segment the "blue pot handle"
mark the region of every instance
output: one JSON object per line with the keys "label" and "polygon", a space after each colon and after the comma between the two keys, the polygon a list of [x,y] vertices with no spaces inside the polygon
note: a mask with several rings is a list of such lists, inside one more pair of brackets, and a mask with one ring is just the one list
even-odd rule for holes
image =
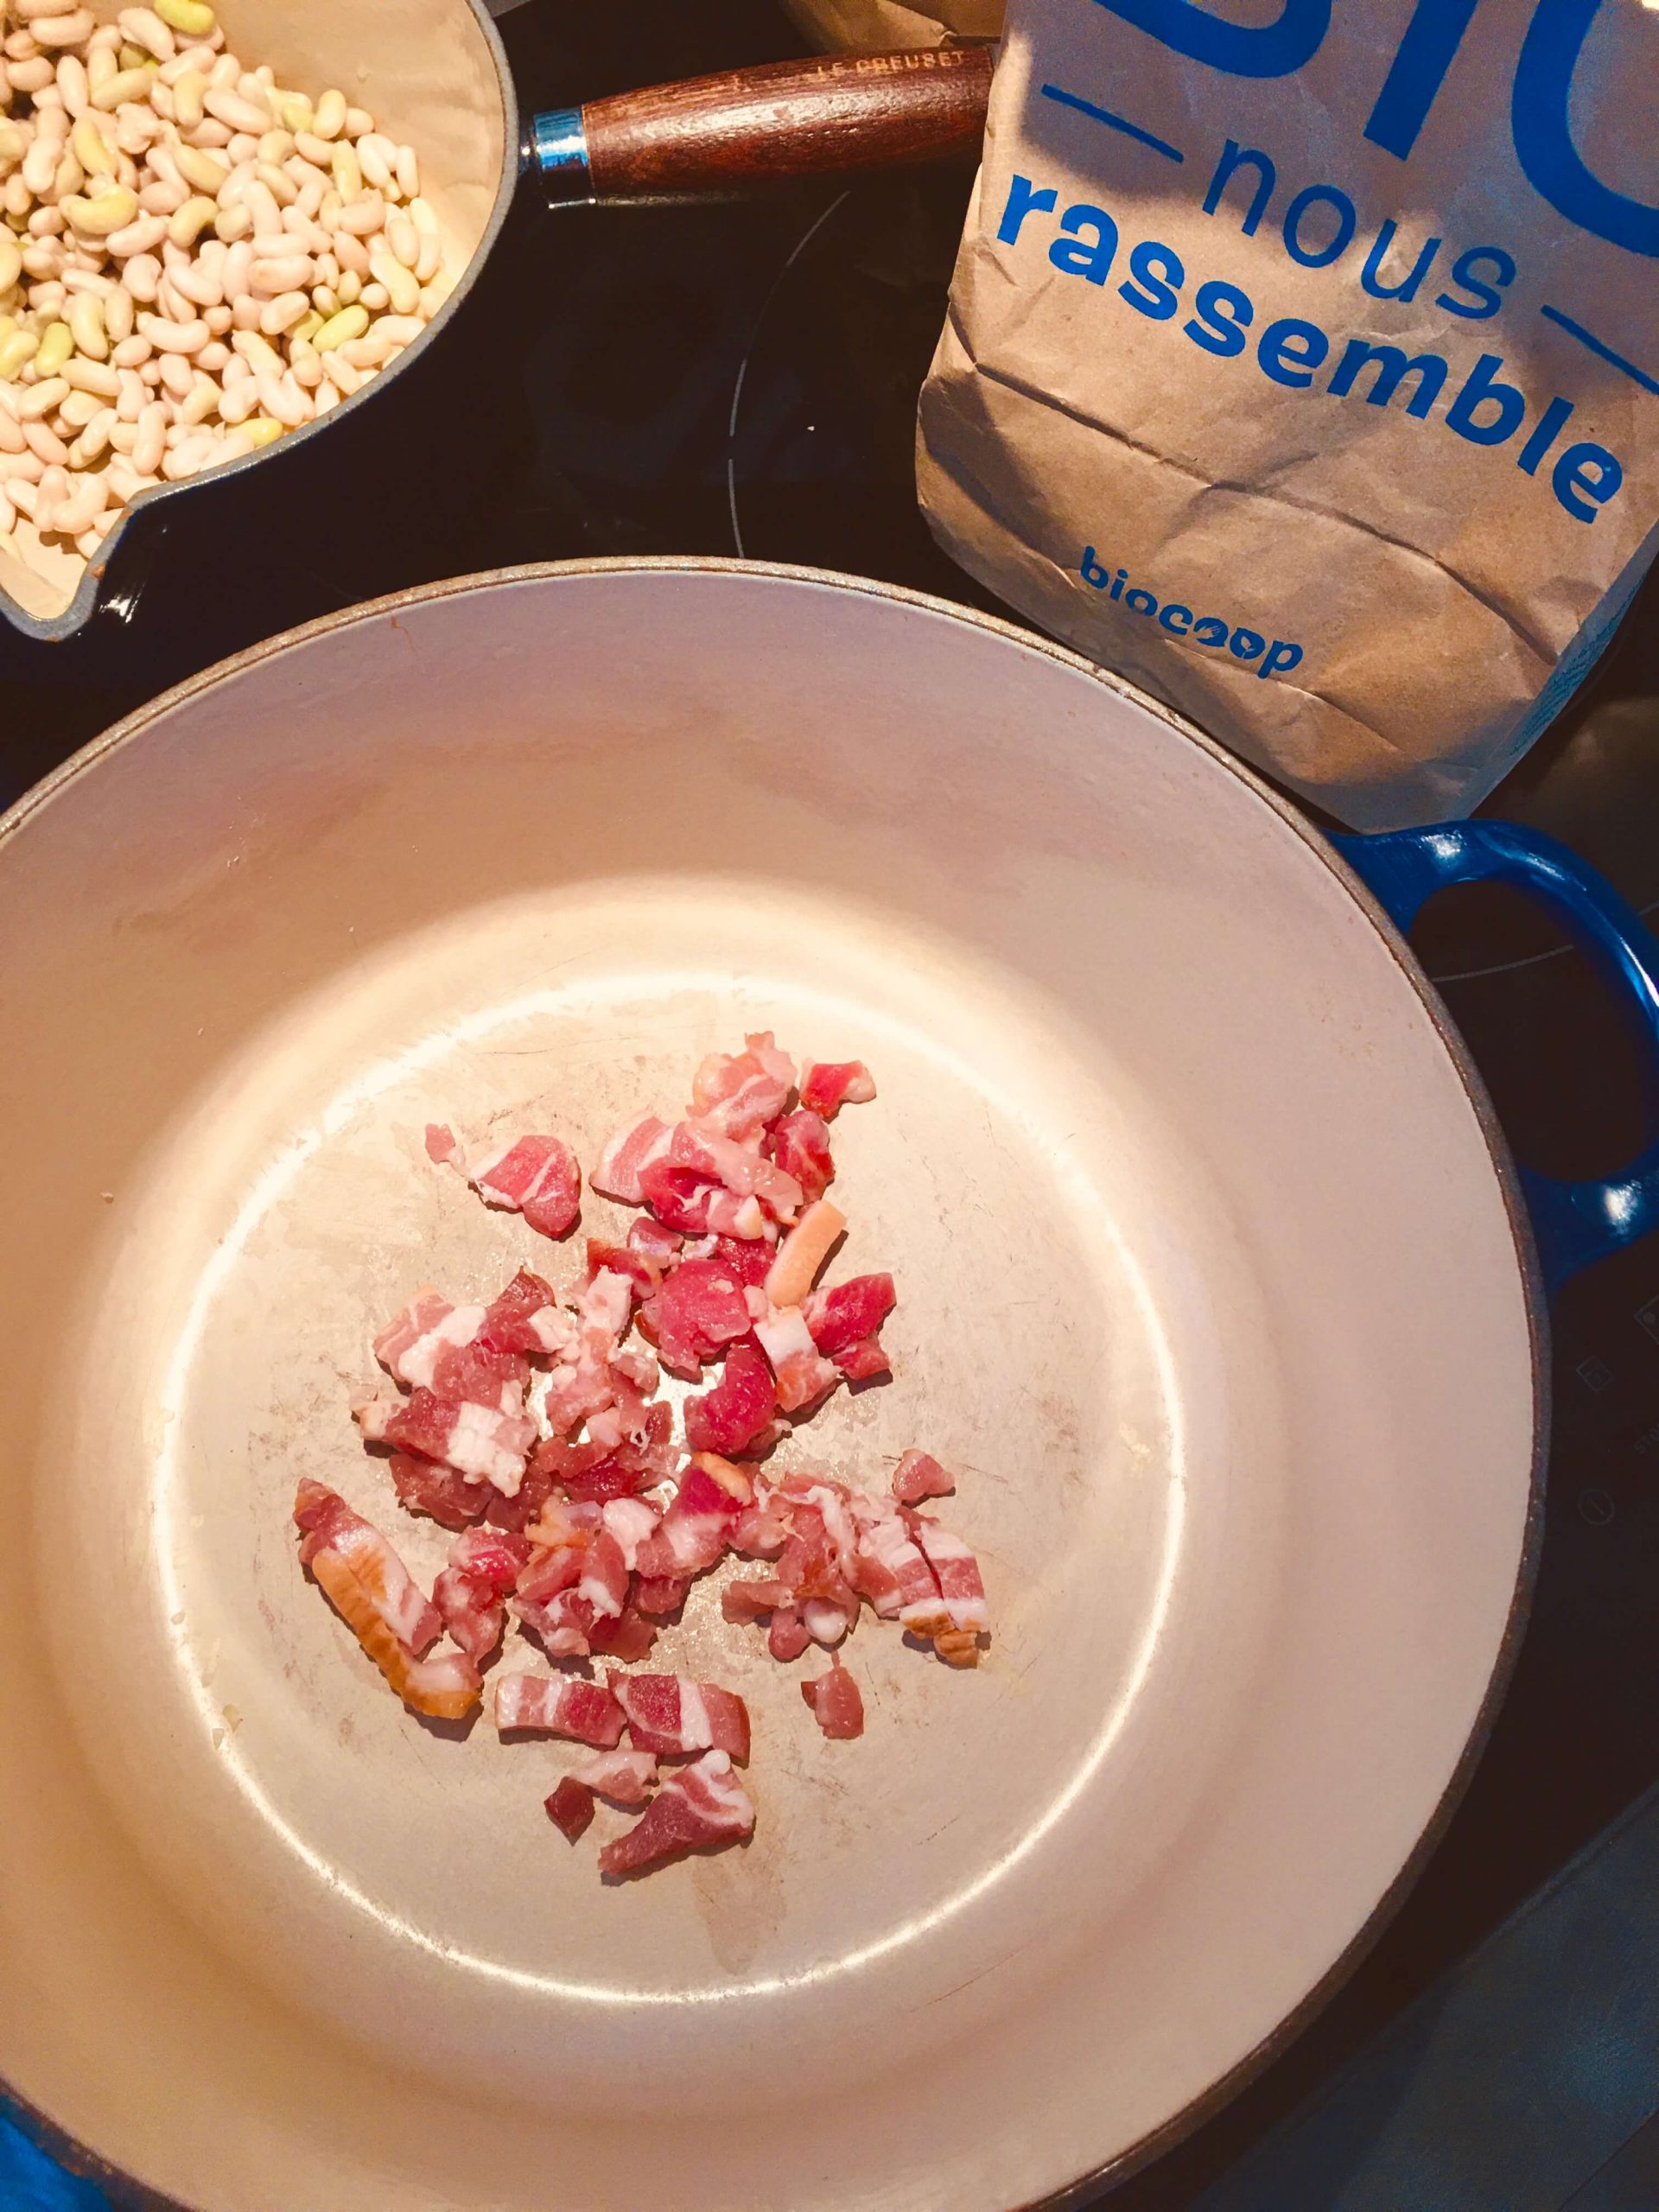
{"label": "blue pot handle", "polygon": [[[1373,836],[1338,835],[1331,841],[1403,932],[1433,892],[1453,884],[1500,880],[1528,893],[1549,907],[1637,1015],[1652,1061],[1659,1066],[1659,944],[1643,922],[1605,880],[1560,842],[1541,833],[1500,821],[1471,821]],[[1522,1168],[1521,1179],[1534,1224],[1547,1287],[1552,1295],[1571,1275],[1659,1227],[1659,1144],[1654,1144],[1617,1178],[1567,1183]]]}

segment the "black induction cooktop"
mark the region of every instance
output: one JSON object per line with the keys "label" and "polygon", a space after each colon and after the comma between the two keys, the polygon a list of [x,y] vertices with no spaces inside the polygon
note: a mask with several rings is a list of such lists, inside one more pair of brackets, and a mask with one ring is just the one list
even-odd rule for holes
{"label": "black induction cooktop", "polygon": [[[9,800],[96,732],[162,689],[271,632],[397,588],[518,562],[611,554],[729,553],[848,569],[982,606],[994,604],[935,549],[914,506],[910,443],[916,394],[937,334],[969,179],[942,173],[796,189],[711,207],[544,211],[526,185],[496,253],[447,339],[356,420],[231,486],[213,486],[130,531],[112,565],[109,610],[63,645],[33,645],[0,623],[0,798]],[[1218,2117],[1112,2199],[1125,2212],[1192,2205],[1659,1777],[1659,1247],[1650,1239],[1571,1285],[1555,1316],[1554,1421],[1541,1577],[1513,1688],[1468,1796],[1406,1906],[1327,2011]],[[1588,972],[1544,919],[1500,891],[1444,894],[1414,933],[1524,1160],[1560,1175],[1605,1171],[1634,1154],[1651,1118],[1640,1057]],[[1642,594],[1589,689],[1485,809],[1565,836],[1643,910],[1659,906],[1659,663],[1652,587]],[[531,0],[501,24],[526,110],[800,49],[770,0],[607,0],[598,8]]]}

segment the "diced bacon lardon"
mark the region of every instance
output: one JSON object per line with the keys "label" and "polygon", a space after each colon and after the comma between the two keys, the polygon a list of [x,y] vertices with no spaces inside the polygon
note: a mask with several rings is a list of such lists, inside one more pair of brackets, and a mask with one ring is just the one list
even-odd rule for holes
{"label": "diced bacon lardon", "polygon": [[642,1168],[665,1155],[672,1135],[672,1127],[652,1114],[645,1114],[618,1133],[605,1145],[588,1177],[594,1191],[631,1205],[645,1203],[639,1178]]}
{"label": "diced bacon lardon", "polygon": [[557,1306],[551,1286],[529,1270],[522,1268],[486,1310],[479,1338],[493,1349],[533,1356],[559,1356],[575,1348],[579,1325]]}
{"label": "diced bacon lardon", "polygon": [[709,1451],[730,1457],[745,1452],[769,1430],[777,1409],[778,1395],[772,1370],[759,1344],[741,1338],[729,1348],[718,1381],[702,1397],[688,1400],[684,1411],[686,1442],[694,1452]]}
{"label": "diced bacon lardon", "polygon": [[778,1408],[791,1414],[818,1402],[841,1379],[839,1370],[818,1351],[800,1307],[772,1308],[765,1318],[755,1322],[753,1332],[774,1372]]}
{"label": "diced bacon lardon", "polygon": [[[296,1499],[295,1519],[305,1534],[301,1551],[315,1580],[391,1688],[412,1710],[432,1718],[461,1719],[478,1701],[481,1680],[472,1660],[461,1650],[446,1649],[421,1658],[388,1623],[414,1608],[397,1580],[410,1581],[391,1546],[323,1485],[302,1479]],[[428,1616],[437,1621],[436,1609],[422,1599],[423,1612],[412,1621],[416,1635],[427,1640]],[[353,1523],[378,1539],[374,1547],[353,1539]]]}
{"label": "diced bacon lardon", "polygon": [[534,1421],[524,1416],[471,1403],[442,1401],[429,1390],[416,1389],[407,1401],[375,1398],[356,1409],[365,1439],[439,1462],[480,1483],[488,1483],[509,1498],[517,1492],[537,1431]]}
{"label": "diced bacon lardon", "polygon": [[836,1176],[827,1125],[820,1115],[804,1108],[781,1116],[770,1128],[766,1142],[769,1157],[795,1180],[808,1204],[823,1196]]}
{"label": "diced bacon lardon", "polygon": [[454,1642],[480,1667],[499,1643],[505,1625],[507,1594],[529,1557],[531,1547],[524,1538],[503,1532],[468,1529],[451,1546],[448,1563],[434,1584],[433,1599]]}
{"label": "diced bacon lardon", "polygon": [[617,1243],[589,1236],[586,1244],[588,1281],[603,1271],[625,1277],[629,1282],[635,1300],[643,1301],[660,1287],[663,1270],[660,1260],[631,1243]]}
{"label": "diced bacon lardon", "polygon": [[714,1122],[726,1135],[740,1142],[756,1136],[784,1110],[796,1081],[794,1061],[777,1048],[771,1032],[749,1035],[743,1055],[710,1054],[699,1065],[693,1079],[691,1105],[692,1116]]}
{"label": "diced bacon lardon", "polygon": [[897,1302],[893,1276],[886,1272],[859,1276],[808,1293],[800,1307],[818,1351],[834,1360],[862,1341],[874,1338]]}
{"label": "diced bacon lardon", "polygon": [[759,1198],[730,1192],[725,1185],[664,1158],[649,1163],[641,1172],[640,1183],[645,1201],[662,1224],[690,1236],[721,1235],[749,1240],[765,1238],[775,1231]]}
{"label": "diced bacon lardon", "polygon": [[434,1165],[452,1166],[465,1178],[467,1171],[464,1151],[452,1129],[443,1123],[428,1123],[424,1134],[424,1147],[429,1158]]}
{"label": "diced bacon lardon", "polygon": [[611,1878],[636,1872],[685,1849],[737,1842],[754,1829],[754,1809],[726,1752],[709,1751],[692,1765],[670,1776],[633,1827],[602,1848],[598,1857],[601,1873]]}
{"label": "diced bacon lardon", "polygon": [[485,1513],[493,1494],[487,1486],[472,1482],[453,1469],[407,1453],[393,1452],[387,1464],[397,1498],[410,1512],[427,1515],[446,1528],[458,1530],[477,1522]]}
{"label": "diced bacon lardon", "polygon": [[671,1371],[694,1380],[699,1378],[703,1361],[717,1356],[726,1345],[749,1333],[752,1323],[741,1286],[720,1261],[685,1260],[668,1276],[660,1290],[641,1308],[640,1323],[655,1343],[659,1358]]}
{"label": "diced bacon lardon", "polygon": [[296,1492],[294,1518],[302,1533],[300,1553],[302,1564],[312,1567],[321,1552],[327,1549],[346,1566],[371,1606],[392,1635],[415,1656],[422,1655],[443,1630],[440,1613],[414,1580],[389,1541],[374,1526],[352,1510],[338,1494],[309,1478],[302,1478]]}
{"label": "diced bacon lardon", "polygon": [[874,1080],[862,1061],[829,1064],[806,1062],[800,1078],[799,1093],[802,1108],[820,1115],[826,1122],[833,1119],[842,1103],[868,1103],[877,1096]]}
{"label": "diced bacon lardon", "polygon": [[477,1306],[454,1306],[429,1287],[417,1293],[401,1313],[375,1337],[372,1348],[377,1359],[398,1381],[409,1387],[433,1387],[435,1368],[442,1352],[472,1344],[482,1325],[486,1309]]}
{"label": "diced bacon lardon", "polygon": [[659,1780],[656,1756],[642,1751],[618,1751],[596,1753],[572,1767],[569,1778],[617,1805],[641,1807]]}
{"label": "diced bacon lardon", "polygon": [[670,1165],[686,1170],[709,1182],[719,1184],[737,1198],[756,1198],[775,1219],[792,1222],[804,1199],[801,1185],[785,1169],[760,1152],[726,1136],[715,1122],[691,1119],[675,1126],[667,1156]]}
{"label": "diced bacon lardon", "polygon": [[828,1199],[818,1199],[808,1207],[780,1246],[763,1285],[774,1307],[798,1307],[810,1291],[831,1250],[847,1228],[847,1217]]}
{"label": "diced bacon lardon", "polygon": [[768,1649],[772,1656],[781,1663],[787,1663],[798,1657],[810,1647],[813,1638],[796,1611],[790,1607],[779,1610],[772,1614],[768,1637]]}
{"label": "diced bacon lardon", "polygon": [[855,1677],[836,1659],[824,1675],[801,1683],[802,1694],[826,1738],[842,1740],[855,1738],[863,1734],[864,1711],[861,1695]]}
{"label": "diced bacon lardon", "polygon": [[685,1578],[704,1572],[721,1557],[740,1517],[753,1501],[753,1484],[742,1469],[713,1453],[702,1452],[689,1463],[657,1531],[637,1548],[636,1569],[644,1577]]}
{"label": "diced bacon lardon", "polygon": [[891,1486],[893,1497],[899,1503],[912,1506],[919,1504],[926,1497],[948,1494],[954,1490],[954,1480],[936,1459],[913,1446],[902,1455],[893,1474]]}
{"label": "diced bacon lardon", "polygon": [[613,1669],[607,1677],[612,1693],[624,1711],[632,1745],[660,1758],[682,1756],[713,1747],[725,1752],[739,1764],[747,1763],[751,1745],[747,1709],[741,1698],[714,1683],[698,1683],[674,1675],[624,1675]]}
{"label": "diced bacon lardon", "polygon": [[571,1843],[577,1841],[593,1821],[594,1808],[593,1790],[571,1776],[563,1778],[543,1802],[547,1815]]}
{"label": "diced bacon lardon", "polygon": [[487,1205],[520,1212],[529,1225],[550,1239],[562,1238],[575,1223],[580,1208],[581,1170],[573,1151],[557,1137],[540,1134],[522,1135],[495,1148],[471,1166],[468,1179]]}
{"label": "diced bacon lardon", "polygon": [[556,1735],[581,1742],[600,1750],[613,1750],[620,1743],[625,1720],[624,1711],[610,1691],[599,1684],[574,1677],[547,1677],[522,1672],[499,1675],[494,1683],[494,1719],[499,1732],[523,1732]]}

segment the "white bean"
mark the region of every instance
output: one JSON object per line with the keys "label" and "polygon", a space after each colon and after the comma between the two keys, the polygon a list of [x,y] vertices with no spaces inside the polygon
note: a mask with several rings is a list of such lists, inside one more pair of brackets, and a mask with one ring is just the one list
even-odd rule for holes
{"label": "white bean", "polygon": [[153,303],[156,296],[162,271],[160,261],[151,251],[143,251],[128,257],[122,279],[124,287],[138,302]]}
{"label": "white bean", "polygon": [[407,270],[412,271],[416,269],[419,255],[420,236],[412,219],[404,210],[393,210],[388,216],[385,230],[386,243],[397,261]]}
{"label": "white bean", "polygon": [[148,338],[136,332],[113,347],[111,358],[111,363],[118,371],[137,372],[151,359],[154,350]]}
{"label": "white bean", "polygon": [[130,43],[145,48],[159,61],[164,62],[173,59],[176,52],[176,43],[173,32],[151,9],[140,6],[124,9],[116,19],[124,38]]}
{"label": "white bean", "polygon": [[259,401],[257,381],[250,371],[243,381],[231,382],[228,371],[219,404],[220,421],[232,427],[239,426],[258,410]]}
{"label": "white bean", "polygon": [[64,54],[58,60],[55,72],[57,89],[66,112],[77,118],[86,110],[90,99],[90,89],[86,66],[78,54]]}
{"label": "white bean", "polygon": [[132,451],[133,465],[141,475],[154,475],[159,468],[164,450],[167,425],[166,410],[160,403],[152,401],[145,405],[137,420],[138,435]]}
{"label": "white bean", "polygon": [[158,288],[156,304],[157,310],[170,324],[181,325],[195,319],[196,303],[188,301],[181,292],[170,271],[164,272]]}
{"label": "white bean", "polygon": [[46,467],[36,489],[36,502],[34,512],[36,527],[43,533],[54,528],[56,511],[67,494],[69,488],[67,467],[60,461]]}
{"label": "white bean", "polygon": [[260,312],[259,328],[265,336],[274,338],[283,334],[293,328],[310,309],[309,296],[305,291],[296,289],[285,292],[265,302]]}
{"label": "white bean", "polygon": [[67,48],[81,44],[92,35],[97,23],[90,10],[84,9],[70,13],[36,18],[29,28],[36,45],[42,48]]}
{"label": "white bean", "polygon": [[203,99],[207,113],[224,124],[233,131],[245,131],[258,138],[270,127],[270,116],[266,109],[245,99],[238,92],[210,85]]}
{"label": "white bean", "polygon": [[347,107],[343,135],[353,139],[358,139],[366,133],[372,132],[375,128],[374,118],[365,110],[354,105]]}
{"label": "white bean", "polygon": [[387,212],[386,204],[381,194],[376,190],[343,208],[335,231],[365,238],[384,228]]}
{"label": "white bean", "polygon": [[182,354],[194,354],[207,342],[211,334],[206,322],[198,318],[184,323],[175,323],[153,314],[145,313],[138,316],[138,328],[158,351]]}
{"label": "white bean", "polygon": [[308,288],[315,279],[313,261],[308,254],[296,254],[254,259],[251,273],[251,289],[270,297]]}
{"label": "white bean", "polygon": [[261,406],[264,411],[289,428],[295,428],[309,419],[312,411],[309,397],[287,372],[279,377],[268,373],[259,376],[256,381]]}
{"label": "white bean", "polygon": [[275,164],[261,162],[257,164],[256,175],[279,207],[286,207],[294,204],[297,197],[297,191],[292,181],[281,168]]}
{"label": "white bean", "polygon": [[284,365],[282,357],[257,330],[238,331],[232,341],[233,350],[249,363],[256,375],[266,373],[280,376]]}
{"label": "white bean", "polygon": [[99,459],[109,449],[111,434],[118,420],[114,409],[105,406],[92,417],[70,448],[70,465],[76,468],[84,468]]}
{"label": "white bean", "polygon": [[147,101],[150,76],[149,71],[144,68],[118,70],[91,93],[92,105],[105,113],[112,113],[122,105]]}
{"label": "white bean", "polygon": [[193,319],[194,313],[219,303],[223,296],[210,270],[202,264],[181,258],[169,268],[158,296],[158,302],[175,322]]}
{"label": "white bean", "polygon": [[168,226],[168,235],[173,245],[184,249],[194,246],[203,231],[212,224],[218,212],[214,200],[204,194],[188,199],[173,215]]}
{"label": "white bean", "polygon": [[142,380],[134,370],[124,368],[120,371],[120,391],[117,404],[117,417],[124,423],[137,423],[145,402],[145,391]]}
{"label": "white bean", "polygon": [[195,357],[197,367],[207,374],[216,377],[225,371],[234,358],[221,339],[215,338]]}
{"label": "white bean", "polygon": [[192,362],[188,357],[175,353],[164,353],[159,359],[159,382],[161,388],[176,400],[183,401],[194,388],[194,374]]}
{"label": "white bean", "polygon": [[423,232],[420,234],[420,243],[415,273],[418,283],[424,286],[437,274],[442,264],[442,245],[441,238],[435,232]]}
{"label": "white bean", "polygon": [[105,400],[113,400],[119,393],[119,372],[106,360],[87,359],[77,355],[64,364],[61,373],[74,389]]}
{"label": "white bean", "polygon": [[67,448],[66,442],[41,420],[27,422],[23,426],[24,437],[31,451],[47,465],[62,466],[67,462]]}
{"label": "white bean", "polygon": [[137,195],[139,208],[143,213],[170,217],[189,200],[188,188],[181,181],[158,178],[142,188]]}
{"label": "white bean", "polygon": [[232,244],[246,236],[251,230],[253,218],[245,205],[237,204],[227,207],[221,203],[215,218],[214,227],[217,237],[225,243]]}
{"label": "white bean", "polygon": [[[227,181],[231,173],[228,162],[213,154],[181,143],[171,152],[171,161],[183,181],[197,193],[216,200]],[[157,148],[152,155],[152,163],[159,168],[162,149]]]}
{"label": "white bean", "polygon": [[339,139],[346,122],[347,106],[344,94],[336,88],[331,87],[323,92],[316,104],[312,128],[316,137],[325,142]]}
{"label": "white bean", "polygon": [[388,250],[381,248],[371,251],[371,270],[373,279],[383,289],[394,312],[401,315],[413,315],[417,310],[420,298],[420,285],[412,270],[403,264]]}
{"label": "white bean", "polygon": [[168,219],[158,216],[142,216],[137,220],[109,235],[105,241],[107,250],[118,258],[126,258],[137,254],[152,254],[167,236]]}
{"label": "white bean", "polygon": [[378,133],[369,133],[357,141],[355,151],[365,181],[384,194],[390,195],[397,189],[396,175],[397,147],[394,142]]}
{"label": "white bean", "polygon": [[175,121],[182,130],[190,130],[200,125],[205,116],[204,95],[207,88],[206,79],[197,68],[182,68],[172,85]]}
{"label": "white bean", "polygon": [[106,330],[113,345],[118,345],[131,336],[136,325],[136,308],[132,295],[123,287],[116,285],[111,288],[104,303],[104,317]]}

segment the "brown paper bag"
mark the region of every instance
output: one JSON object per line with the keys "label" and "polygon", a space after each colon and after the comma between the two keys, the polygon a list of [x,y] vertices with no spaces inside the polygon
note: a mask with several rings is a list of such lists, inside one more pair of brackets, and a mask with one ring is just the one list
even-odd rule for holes
{"label": "brown paper bag", "polygon": [[901,4],[901,0],[784,0],[785,10],[805,36],[820,48],[862,51],[938,46],[957,40],[994,39],[1001,34],[1004,0],[921,0],[918,5]]}
{"label": "brown paper bag", "polygon": [[1012,0],[983,164],[919,421],[918,487],[934,532],[963,566],[1036,622],[1166,699],[1228,744],[1348,823],[1383,829],[1467,811],[1523,753],[1593,661],[1654,553],[1659,495],[1659,12],[1617,0]]}

